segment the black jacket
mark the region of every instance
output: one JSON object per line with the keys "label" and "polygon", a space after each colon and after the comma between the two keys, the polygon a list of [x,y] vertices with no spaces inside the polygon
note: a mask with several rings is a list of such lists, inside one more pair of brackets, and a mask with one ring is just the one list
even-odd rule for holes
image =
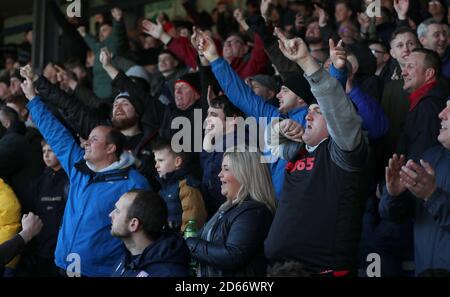
{"label": "black jacket", "polygon": [[23,122],[18,122],[8,129],[2,138],[0,138],[0,177],[7,181],[11,186],[22,204],[26,196],[26,192],[31,180],[35,179],[42,171],[42,156],[38,149],[33,149],[33,144],[29,143],[26,136],[27,130]]}
{"label": "black jacket", "polygon": [[133,256],[127,251],[124,254],[120,262],[116,265],[112,273],[112,277],[189,277],[189,251],[183,239],[180,235],[172,233],[163,233],[156,241],[145,249],[141,255]]}
{"label": "black jacket", "polygon": [[449,94],[448,90],[440,83],[439,83],[428,91],[427,94],[422,97],[419,102],[412,110],[407,113],[403,129],[397,144],[397,153],[404,154],[407,159],[412,159],[417,162],[425,151],[429,148],[440,144],[437,139],[441,125],[438,115],[445,107],[447,98]]}
{"label": "black jacket", "polygon": [[11,261],[14,257],[18,255],[25,245],[25,243],[22,237],[18,234],[11,238],[11,239],[0,244],[0,277],[4,276],[3,275],[4,270],[4,266]]}
{"label": "black jacket", "polygon": [[38,215],[43,222],[44,226],[40,232],[33,241],[35,245],[37,255],[44,258],[53,258],[58,234],[64,212],[67,196],[69,183],[67,175],[62,168],[59,171],[55,172],[50,168],[47,167],[42,174],[33,184],[30,188],[29,200],[30,202],[30,208],[26,211],[31,211]]}
{"label": "black jacket", "polygon": [[69,124],[70,128],[76,131],[83,139],[87,139],[92,129],[100,125],[111,125],[111,110],[112,106],[106,103],[101,105],[97,108],[90,108],[80,101],[75,99],[75,97],[59,89],[59,87],[49,82],[42,74],[35,83],[37,89],[40,96],[45,103],[53,106],[61,110],[65,121]]}
{"label": "black jacket", "polygon": [[201,229],[199,238],[188,238],[187,243],[191,252],[192,257],[196,259],[200,264],[199,276],[204,277],[212,277],[265,276],[266,272],[266,260],[264,256],[264,240],[266,237],[273,219],[273,215],[265,205],[252,199],[248,196],[240,205],[236,204],[227,209],[218,211],[205,226]]}

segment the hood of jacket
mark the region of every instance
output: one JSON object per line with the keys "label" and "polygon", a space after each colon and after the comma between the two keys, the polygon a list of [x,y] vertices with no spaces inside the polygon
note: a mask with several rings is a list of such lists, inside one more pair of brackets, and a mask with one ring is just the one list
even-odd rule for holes
{"label": "hood of jacket", "polygon": [[124,169],[133,166],[135,163],[135,159],[133,155],[129,152],[128,151],[124,151],[121,155],[119,160],[102,169],[98,170],[96,168],[93,164],[87,161],[86,162],[87,167],[94,172],[105,172],[115,170]]}
{"label": "hood of jacket", "polygon": [[165,185],[170,184],[174,182],[178,183],[179,180],[187,178],[191,174],[191,170],[186,167],[182,168],[166,174],[164,177],[159,177],[159,175],[156,176],[156,177],[158,181],[161,185]]}
{"label": "hood of jacket", "polygon": [[[146,269],[148,272],[148,266],[160,264],[163,265],[168,263],[182,266],[187,268],[190,258],[190,252],[183,238],[177,234],[168,232],[162,234],[157,240],[146,248],[140,256],[133,261],[136,270]],[[126,256],[129,260],[131,256],[128,252]],[[157,268],[155,268],[156,273]]]}

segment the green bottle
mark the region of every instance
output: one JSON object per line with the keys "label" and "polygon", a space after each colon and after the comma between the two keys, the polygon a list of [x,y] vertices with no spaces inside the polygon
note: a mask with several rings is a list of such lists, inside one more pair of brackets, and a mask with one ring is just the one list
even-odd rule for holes
{"label": "green bottle", "polygon": [[193,220],[189,220],[184,231],[184,238],[186,239],[192,237],[197,237],[198,235],[198,231],[196,221],[196,220],[191,219]]}
{"label": "green bottle", "polygon": [[[186,239],[192,237],[198,237],[198,231],[197,227],[196,220],[189,220],[184,231],[184,238]],[[194,277],[197,275],[198,263],[195,259],[191,258],[189,265],[191,275]]]}

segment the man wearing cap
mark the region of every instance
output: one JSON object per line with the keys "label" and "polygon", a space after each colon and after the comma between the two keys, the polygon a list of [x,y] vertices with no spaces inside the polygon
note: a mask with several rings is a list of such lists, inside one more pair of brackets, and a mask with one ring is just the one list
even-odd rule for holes
{"label": "man wearing cap", "polygon": [[269,103],[278,108],[279,106],[279,101],[275,96],[280,90],[279,84],[277,80],[271,76],[262,74],[260,74],[250,77],[245,80],[247,84],[251,87],[252,91],[258,96],[259,96]]}
{"label": "man wearing cap", "polygon": [[150,187],[145,177],[132,168],[135,161],[132,155],[125,150],[125,136],[117,130],[107,126],[98,126],[93,129],[84,145],[85,149],[81,149],[79,145],[71,134],[51,113],[46,107],[39,96],[36,96],[35,88],[28,71],[25,69],[20,72],[27,79],[22,85],[23,93],[30,101],[27,106],[37,127],[53,150],[70,180],[69,194],[55,252],[55,264],[65,272],[71,272],[77,275],[100,277],[109,275],[115,263],[122,253],[123,249],[121,242],[111,236],[108,215],[121,195],[133,189],[149,189]]}
{"label": "man wearing cap", "polygon": [[188,70],[183,64],[179,62],[175,55],[169,50],[162,50],[158,56],[158,72],[152,75],[151,80],[151,95],[159,100],[166,105],[173,101],[174,93],[174,84],[177,79],[188,72]]}
{"label": "man wearing cap", "polygon": [[[266,118],[267,124],[271,122],[273,118],[284,118],[289,117],[304,125],[305,119],[308,104],[314,100],[314,98],[310,91],[309,85],[303,77],[293,73],[287,76],[282,85],[280,91],[276,96],[280,103],[278,109],[253,92],[250,87],[245,84],[224,58],[219,57],[215,44],[209,36],[202,34],[202,39],[206,40],[208,46],[203,52],[205,58],[209,60],[212,71],[220,85],[231,102],[238,108],[248,116],[253,116],[258,120],[262,117]],[[270,167],[277,197],[279,197],[283,180],[285,161],[279,159],[272,163]]]}
{"label": "man wearing cap", "polygon": [[174,100],[166,105],[156,98],[149,96],[144,97],[133,81],[121,71],[117,70],[111,63],[111,58],[110,53],[106,50],[102,50],[101,60],[106,71],[112,79],[112,83],[120,90],[126,90],[130,93],[130,98],[133,98],[140,102],[146,100],[146,105],[141,107],[140,111],[145,111],[147,118],[152,122],[146,123],[152,130],[159,129],[159,134],[166,139],[170,139],[179,130],[171,129],[172,122],[175,118],[180,117],[189,119],[192,128],[194,125],[194,108],[202,109],[201,99],[200,78],[198,73],[188,73],[183,75],[175,81],[174,88]]}

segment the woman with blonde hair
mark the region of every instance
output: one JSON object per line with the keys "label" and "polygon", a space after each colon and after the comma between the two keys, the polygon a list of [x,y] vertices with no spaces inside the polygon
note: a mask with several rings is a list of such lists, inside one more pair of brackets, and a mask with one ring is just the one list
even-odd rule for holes
{"label": "woman with blonde hair", "polygon": [[196,276],[207,277],[260,276],[266,276],[266,260],[264,256],[264,241],[269,231],[275,210],[275,196],[270,173],[260,153],[243,147],[234,147],[224,153],[222,164],[222,169],[219,175],[221,183],[221,193],[228,199],[221,205],[219,209],[200,231],[200,236],[186,239],[192,256],[200,265]]}

